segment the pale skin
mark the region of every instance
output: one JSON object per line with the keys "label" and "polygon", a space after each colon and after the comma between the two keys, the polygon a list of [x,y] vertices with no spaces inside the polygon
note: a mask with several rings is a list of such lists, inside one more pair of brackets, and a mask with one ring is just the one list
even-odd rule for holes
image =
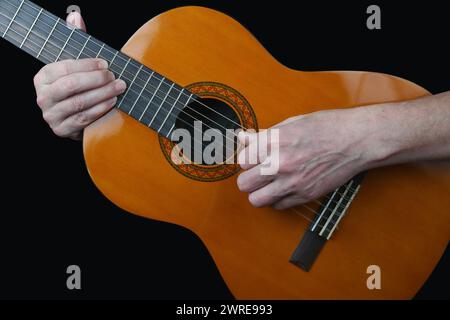
{"label": "pale skin", "polygon": [[[267,148],[279,150],[279,169],[276,175],[261,175],[261,162],[270,160],[271,155],[258,157],[258,163],[250,165],[243,155],[252,150],[259,150],[251,145],[257,144],[261,133],[252,133],[240,132],[239,137],[241,142],[245,147],[238,158],[243,171],[238,178],[237,183],[240,190],[247,193],[250,203],[256,207],[271,206],[277,209],[286,209],[313,200],[343,184],[359,172],[378,167],[407,162],[427,160],[450,160],[450,91],[438,95],[397,103],[388,103],[355,108],[323,111],[291,118],[273,127],[279,130],[279,141]],[[114,75],[108,71],[106,62],[99,59],[85,59],[77,61],[69,60],[47,65],[36,75],[34,81],[37,94],[37,102],[42,110],[44,118],[56,135],[81,140],[84,128],[106,113],[115,105],[117,97],[126,90],[124,81],[114,79]],[[84,29],[84,23],[79,13],[71,13],[67,19],[71,24]]]}

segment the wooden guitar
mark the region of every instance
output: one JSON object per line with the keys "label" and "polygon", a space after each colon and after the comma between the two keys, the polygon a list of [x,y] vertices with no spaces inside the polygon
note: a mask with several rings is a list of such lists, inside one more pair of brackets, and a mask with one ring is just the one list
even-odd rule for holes
{"label": "wooden guitar", "polygon": [[[27,0],[0,0],[0,35],[46,64],[65,59],[100,57],[110,62],[110,70],[128,83],[128,89],[119,99],[115,109],[84,130],[84,156],[92,179],[105,196],[123,209],[138,215],[184,226],[200,237],[207,247],[228,286],[237,298],[254,299],[401,299],[413,297],[436,266],[448,243],[450,234],[450,163],[417,163],[377,169],[352,179],[344,185],[316,202],[281,212],[268,208],[256,209],[249,204],[246,194],[239,192],[235,182],[239,168],[236,164],[173,164],[170,155],[176,144],[169,139],[175,127],[190,129],[195,119],[201,119],[213,128],[267,128],[291,116],[323,110],[418,98],[429,94],[426,90],[406,80],[384,74],[352,71],[302,72],[289,69],[275,60],[247,30],[227,15],[202,7],[184,7],[168,11],[152,19],[136,32],[120,52],[79,30]],[[379,266],[381,289],[369,289],[371,266]]]}

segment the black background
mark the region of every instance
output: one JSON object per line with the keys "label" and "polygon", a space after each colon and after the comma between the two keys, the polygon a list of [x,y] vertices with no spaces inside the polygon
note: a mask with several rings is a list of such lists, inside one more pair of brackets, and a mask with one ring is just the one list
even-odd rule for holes
{"label": "black background", "polygon": [[[194,234],[183,228],[140,218],[122,211],[105,199],[92,183],[84,166],[81,144],[55,137],[46,125],[36,104],[32,78],[41,67],[40,63],[6,42],[0,41],[1,71],[1,137],[2,198],[0,221],[0,298],[127,298],[224,299],[232,297],[203,244]],[[128,0],[120,4],[107,1],[93,1],[77,0],[91,34],[119,49],[137,29],[153,16],[171,8],[189,4],[204,5],[227,13],[247,27],[278,60],[290,67],[303,70],[363,70],[389,73],[408,79],[435,93],[450,90],[448,74],[450,68],[448,43],[449,33],[449,13],[445,10],[444,1],[391,1],[387,2],[343,1],[206,1]],[[449,256],[448,249],[438,268],[418,294],[416,298],[449,298]],[[69,291],[66,287],[66,267],[73,263],[82,268],[82,291]],[[379,4],[382,10],[382,30],[370,31],[366,28],[366,7],[371,4]],[[66,9],[73,1],[41,1],[34,2],[64,18]]]}

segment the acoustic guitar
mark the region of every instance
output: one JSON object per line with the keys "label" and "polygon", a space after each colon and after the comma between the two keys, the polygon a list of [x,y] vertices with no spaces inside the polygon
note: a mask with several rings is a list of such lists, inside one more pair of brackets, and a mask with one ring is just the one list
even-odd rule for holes
{"label": "acoustic guitar", "polygon": [[46,64],[61,60],[99,57],[108,61],[110,70],[129,85],[127,91],[119,97],[115,109],[85,129],[83,142],[86,165],[95,184],[107,198],[125,210],[138,215],[186,227],[196,234],[206,245],[225,281],[237,299],[403,299],[413,297],[434,269],[448,244],[450,233],[450,163],[416,163],[377,169],[355,177],[339,188],[316,201],[284,211],[252,207],[244,193],[239,192],[236,182],[239,165],[226,163],[210,164],[195,162],[178,165],[172,161],[171,153],[177,146],[170,135],[177,127],[191,130],[195,120],[200,120],[209,127],[220,130],[242,128],[267,128],[292,116],[326,109],[341,108],[418,98],[430,93],[412,82],[386,74],[350,71],[306,72],[292,70],[278,63],[247,30],[227,15],[202,7],[183,7],[171,10],[153,18],[136,32],[119,52],[27,0],[0,0],[0,33],[2,37]]}

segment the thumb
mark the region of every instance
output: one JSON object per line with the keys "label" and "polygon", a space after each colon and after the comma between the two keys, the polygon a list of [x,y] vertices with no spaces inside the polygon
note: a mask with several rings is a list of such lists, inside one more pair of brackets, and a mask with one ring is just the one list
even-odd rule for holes
{"label": "thumb", "polygon": [[84,31],[86,31],[86,27],[83,19],[80,13],[76,11],[72,11],[74,12],[69,13],[66,20],[68,23],[74,26],[79,29],[81,29]]}

